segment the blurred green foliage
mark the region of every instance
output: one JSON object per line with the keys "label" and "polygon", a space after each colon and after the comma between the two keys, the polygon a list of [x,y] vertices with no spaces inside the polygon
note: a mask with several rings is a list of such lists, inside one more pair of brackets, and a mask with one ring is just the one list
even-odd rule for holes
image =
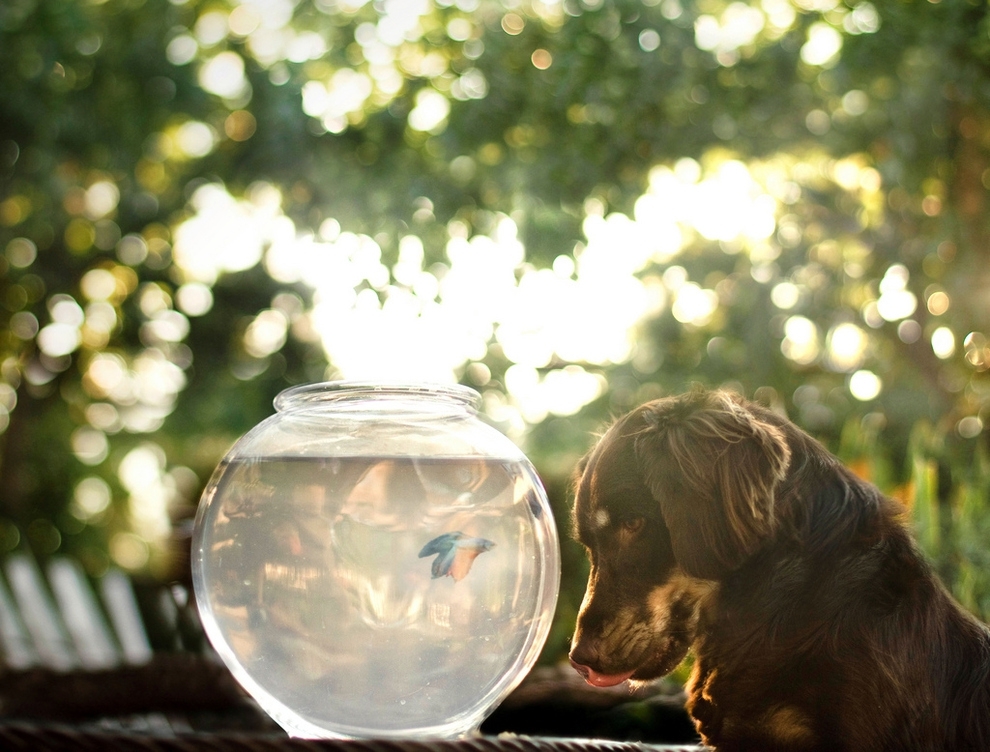
{"label": "blurred green foliage", "polygon": [[[552,342],[540,351],[504,307],[451,354],[446,373],[484,392],[486,413],[527,449],[545,478],[565,532],[571,468],[604,422],[642,401],[696,383],[727,386],[776,406],[911,504],[924,544],[963,603],[985,616],[989,607],[986,423],[990,406],[990,227],[990,25],[986,4],[975,0],[374,0],[6,0],[0,14],[0,546],[70,551],[97,574],[111,563],[168,577],[176,573],[170,539],[188,517],[211,470],[235,438],[270,413],[273,395],[289,384],[352,375],[355,359],[385,343],[339,344],[348,319],[333,314],[414,304],[408,316],[421,321],[452,304],[458,253],[517,248],[506,285],[601,283],[619,275],[608,298],[590,294],[569,309],[547,296],[539,332],[582,327],[577,338],[621,344],[601,351]],[[284,247],[310,242],[312,256],[349,246],[347,263],[314,277],[278,266]],[[565,579],[556,649],[562,649],[583,585],[583,558],[565,541]],[[619,318],[623,301],[641,301],[629,328]],[[570,401],[552,402],[558,384],[582,387]]]}

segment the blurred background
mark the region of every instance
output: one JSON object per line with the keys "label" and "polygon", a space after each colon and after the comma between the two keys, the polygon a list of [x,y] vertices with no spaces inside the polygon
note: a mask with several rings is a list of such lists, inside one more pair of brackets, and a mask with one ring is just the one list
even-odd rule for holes
{"label": "blurred background", "polygon": [[112,568],[164,582],[184,576],[190,519],[213,468],[237,437],[273,412],[273,396],[292,384],[338,378],[461,381],[483,394],[483,415],[526,450],[550,491],[564,539],[564,592],[546,660],[561,658],[584,584],[583,554],[567,540],[570,472],[604,424],[639,403],[696,384],[731,388],[783,411],[868,478],[909,505],[922,542],[957,598],[984,618],[990,613],[990,474],[985,423],[990,419],[990,18],[980,0],[6,0],[0,6],[0,550],[71,555],[95,578]]}

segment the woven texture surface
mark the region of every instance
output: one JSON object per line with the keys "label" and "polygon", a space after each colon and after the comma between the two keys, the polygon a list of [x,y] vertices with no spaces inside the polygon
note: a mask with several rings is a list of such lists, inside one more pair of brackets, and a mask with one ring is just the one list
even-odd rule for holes
{"label": "woven texture surface", "polygon": [[86,732],[54,726],[39,727],[26,724],[0,724],[0,749],[30,752],[60,752],[64,750],[77,750],[81,752],[261,752],[651,752],[659,750],[674,752],[700,752],[698,746],[652,745],[595,740],[547,739],[515,736],[481,737],[452,741],[328,740],[304,740],[245,734],[220,734],[161,737],[128,733]]}

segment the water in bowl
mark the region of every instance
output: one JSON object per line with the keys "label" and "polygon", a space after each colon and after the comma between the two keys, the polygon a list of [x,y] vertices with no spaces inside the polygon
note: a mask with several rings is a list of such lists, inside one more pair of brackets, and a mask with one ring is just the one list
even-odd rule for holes
{"label": "water in bowl", "polygon": [[203,618],[215,646],[264,709],[294,736],[394,736],[411,733],[446,736],[469,730],[507,690],[514,666],[531,660],[534,605],[544,591],[543,568],[533,564],[549,546],[531,466],[516,459],[373,457],[235,459],[214,475],[216,486],[207,490],[208,512],[199,529],[200,586],[207,595]]}

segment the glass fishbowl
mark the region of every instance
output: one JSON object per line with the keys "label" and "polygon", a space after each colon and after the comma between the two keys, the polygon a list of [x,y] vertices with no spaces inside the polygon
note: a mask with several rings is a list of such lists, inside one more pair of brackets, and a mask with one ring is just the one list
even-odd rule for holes
{"label": "glass fishbowl", "polygon": [[237,680],[275,721],[294,737],[452,738],[476,731],[483,720],[531,669],[547,636],[558,594],[560,557],[556,528],[544,489],[530,462],[510,440],[477,416],[479,394],[463,386],[383,385],[330,382],[290,388],[275,399],[276,413],[242,437],[220,463],[203,494],[195,521],[192,562],[195,596],[209,640]]}

